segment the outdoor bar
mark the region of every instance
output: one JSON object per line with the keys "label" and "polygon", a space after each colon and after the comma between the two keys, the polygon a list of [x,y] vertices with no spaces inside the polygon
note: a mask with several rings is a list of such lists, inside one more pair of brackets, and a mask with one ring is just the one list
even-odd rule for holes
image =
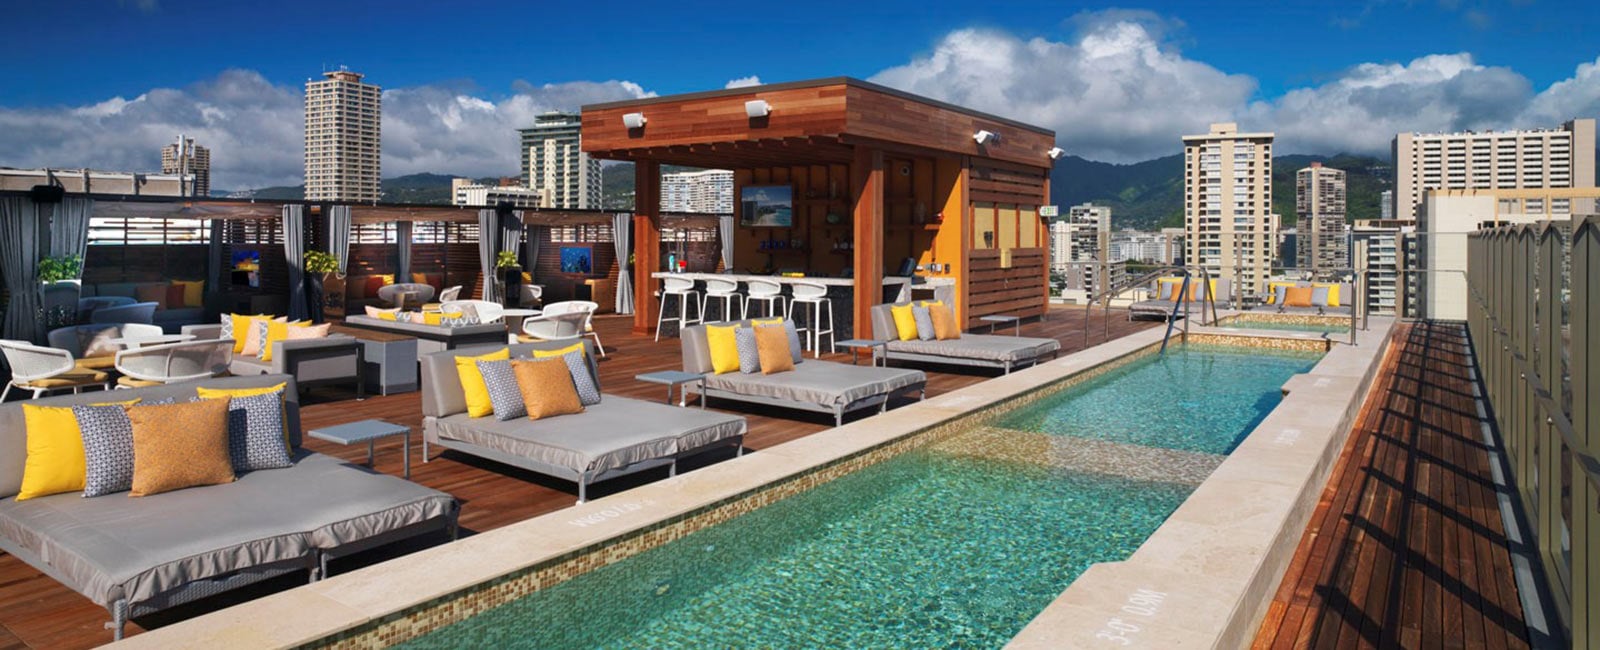
{"label": "outdoor bar", "polygon": [[[1047,239],[1037,207],[1048,202],[1054,132],[848,78],[823,79],[584,106],[582,147],[594,157],[635,162],[636,173],[632,281],[635,333],[652,333],[664,308],[670,320],[680,308],[675,300],[663,305],[660,284],[684,268],[669,268],[661,254],[662,218],[658,211],[662,164],[734,170],[734,214],[723,219],[723,274],[682,276],[703,291],[705,279],[718,277],[748,285],[751,280],[776,282],[789,294],[796,283],[822,284],[835,308],[832,326],[837,338],[864,337],[852,324],[867,322],[872,305],[915,298],[948,297],[965,327],[982,326],[984,316],[1041,317],[1048,297]],[[794,309],[797,321],[811,318]]]}

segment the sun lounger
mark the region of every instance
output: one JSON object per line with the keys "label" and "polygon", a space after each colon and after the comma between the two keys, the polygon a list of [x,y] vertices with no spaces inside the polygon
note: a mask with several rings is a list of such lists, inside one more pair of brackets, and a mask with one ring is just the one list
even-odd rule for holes
{"label": "sun lounger", "polygon": [[[1309,306],[1293,306],[1282,304],[1281,300],[1273,299],[1270,303],[1267,296],[1262,297],[1261,304],[1251,310],[1258,312],[1305,315],[1350,316],[1353,308],[1352,303],[1354,296],[1352,285],[1348,283],[1326,283],[1296,282],[1292,285],[1298,287],[1314,286],[1337,285],[1340,304],[1336,306],[1314,303]],[[1270,287],[1279,283],[1268,283]]]}
{"label": "sun lounger", "polygon": [[1060,345],[1056,339],[1004,335],[963,333],[958,339],[936,340],[899,340],[891,310],[894,305],[883,304],[871,307],[873,339],[889,341],[885,346],[886,357],[890,360],[947,364],[1001,369],[1008,374],[1015,368],[1035,364],[1047,358],[1053,358],[1059,353]]}
{"label": "sun lounger", "polygon": [[[1181,315],[1185,308],[1179,303],[1170,299],[1170,294],[1182,283],[1158,283],[1158,292],[1155,298],[1136,302],[1129,306],[1128,311],[1129,321],[1141,317],[1157,317],[1164,320],[1171,317],[1175,310]],[[1231,309],[1231,280],[1226,278],[1216,278],[1213,298],[1217,309]],[[1196,314],[1202,309],[1209,309],[1208,304],[1199,298],[1188,303],[1189,313]],[[1197,277],[1191,280],[1191,289],[1198,289],[1201,280]],[[1203,297],[1203,293],[1196,296]]]}

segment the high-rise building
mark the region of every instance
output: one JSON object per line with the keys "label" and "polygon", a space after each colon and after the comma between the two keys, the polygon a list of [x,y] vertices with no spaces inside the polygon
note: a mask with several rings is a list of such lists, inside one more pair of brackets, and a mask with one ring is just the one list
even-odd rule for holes
{"label": "high-rise building", "polygon": [[731,214],[733,210],[733,186],[734,176],[731,170],[712,169],[692,172],[682,172],[661,175],[661,210],[667,212],[678,212],[712,214]]}
{"label": "high-rise building", "polygon": [[1179,265],[1184,263],[1185,228],[1161,228],[1162,246],[1159,260],[1162,264]]}
{"label": "high-rise building", "polygon": [[1201,267],[1214,277],[1237,278],[1241,295],[1262,295],[1273,264],[1276,220],[1271,211],[1272,146],[1274,133],[1241,133],[1234,123],[1212,124],[1208,134],[1184,136],[1185,180],[1185,257],[1188,265]]}
{"label": "high-rise building", "polygon": [[1068,289],[1101,292],[1120,285],[1126,264],[1112,264],[1111,208],[1087,203],[1070,207],[1067,215],[1051,224],[1052,264],[1057,271],[1068,275]]}
{"label": "high-rise building", "polygon": [[521,139],[523,184],[541,193],[543,207],[563,209],[600,209],[602,192],[600,163],[581,150],[581,116],[576,113],[549,112],[536,117],[534,127],[519,130]]}
{"label": "high-rise building", "polygon": [[210,151],[205,147],[196,145],[193,139],[180,136],[179,141],[163,147],[161,154],[161,168],[163,174],[193,175],[193,183],[183,191],[185,196],[206,197],[210,195],[209,177],[210,163]]}
{"label": "high-rise building", "polygon": [[541,207],[541,198],[538,191],[518,184],[520,179],[504,179],[497,185],[487,185],[465,178],[453,178],[451,183],[453,204],[461,206],[493,207],[503,203],[518,209]]}
{"label": "high-rise building", "polygon": [[1386,190],[1381,193],[1380,204],[1380,219],[1385,221],[1394,220],[1394,215],[1393,190]]}
{"label": "high-rise building", "polygon": [[1323,166],[1318,162],[1312,162],[1309,167],[1298,170],[1296,174],[1297,252],[1295,264],[1314,273],[1330,274],[1350,266],[1346,220],[1346,175],[1344,171]]}
{"label": "high-rise building", "polygon": [[1405,252],[1406,235],[1415,232],[1415,222],[1407,220],[1368,220],[1357,222],[1352,229],[1352,263],[1354,267],[1365,272],[1365,286],[1369,313],[1381,315],[1396,315],[1401,306],[1405,283],[1401,277],[1407,263]]}
{"label": "high-rise building", "polygon": [[[1541,188],[1587,188],[1596,186],[1596,120],[1578,118],[1555,129],[1449,133],[1399,133],[1391,143],[1395,162],[1394,218],[1418,219],[1426,191],[1438,189],[1479,190]],[[1535,199],[1520,209],[1524,212],[1556,215],[1587,214],[1595,212],[1594,199],[1552,199],[1547,207]]]}
{"label": "high-rise building", "polygon": [[363,75],[342,69],[323,73],[324,80],[307,81],[305,90],[305,199],[375,203],[380,199],[380,159],[381,91],[379,86],[362,82]]}

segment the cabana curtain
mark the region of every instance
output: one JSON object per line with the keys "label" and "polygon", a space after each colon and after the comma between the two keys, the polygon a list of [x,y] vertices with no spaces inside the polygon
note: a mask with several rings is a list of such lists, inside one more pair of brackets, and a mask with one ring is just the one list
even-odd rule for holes
{"label": "cabana curtain", "polygon": [[522,245],[523,226],[522,221],[522,211],[513,211],[510,219],[501,222],[501,230],[498,250],[516,252]]}
{"label": "cabana curtain", "polygon": [[719,236],[721,251],[722,265],[725,272],[731,273],[733,269],[733,235],[735,224],[733,215],[719,216]]}
{"label": "cabana curtain", "polygon": [[496,290],[494,278],[495,272],[495,254],[497,249],[495,240],[498,236],[499,229],[494,209],[480,209],[478,214],[479,228],[479,240],[480,268],[483,279],[483,285],[481,299],[492,302],[498,301],[498,294]]}
{"label": "cabana curtain", "polygon": [[304,205],[293,204],[282,206],[282,230],[286,265],[288,269],[289,289],[288,317],[292,320],[303,320],[309,318],[303,274],[304,240],[305,235],[304,222]]}
{"label": "cabana curtain", "polygon": [[209,236],[207,280],[209,291],[215,293],[223,290],[223,269],[225,264],[222,259],[224,243],[224,227],[225,221],[221,219],[210,219],[209,224],[210,238]]}
{"label": "cabana curtain", "polygon": [[613,216],[613,239],[619,271],[615,295],[614,307],[617,314],[632,314],[634,310],[632,283],[629,260],[631,252],[631,214],[619,213]]}
{"label": "cabana curtain", "polygon": [[83,259],[86,253],[90,217],[94,209],[94,199],[70,197],[55,206],[54,214],[49,227],[49,255],[56,257],[70,255]]}
{"label": "cabana curtain", "polygon": [[349,257],[349,244],[352,222],[351,206],[336,205],[331,207],[328,211],[328,237],[329,253],[333,255],[337,262],[337,271],[341,276],[346,273]]}
{"label": "cabana curtain", "polygon": [[0,265],[10,297],[0,334],[0,338],[32,342],[37,342],[40,303],[37,276],[37,268],[39,257],[39,215],[37,205],[28,197],[5,197],[0,199]]}
{"label": "cabana curtain", "polygon": [[402,283],[411,282],[411,260],[413,229],[413,223],[409,221],[396,222],[396,238],[397,266],[396,283]]}

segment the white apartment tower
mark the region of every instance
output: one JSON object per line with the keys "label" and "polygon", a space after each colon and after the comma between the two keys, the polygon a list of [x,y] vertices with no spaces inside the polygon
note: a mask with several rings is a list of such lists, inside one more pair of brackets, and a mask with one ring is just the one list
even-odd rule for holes
{"label": "white apartment tower", "polygon": [[581,151],[581,119],[578,113],[549,112],[536,117],[534,127],[521,129],[522,168],[524,185],[540,193],[543,207],[562,209],[600,209],[602,192],[600,162]]}
{"label": "white apartment tower", "polygon": [[1208,134],[1183,136],[1185,172],[1184,180],[1185,256],[1187,265],[1202,267],[1214,277],[1238,278],[1239,291],[1261,296],[1271,271],[1277,221],[1271,210],[1272,145],[1273,133],[1241,133],[1234,123],[1212,124]]}
{"label": "white apartment tower", "polygon": [[[1554,129],[1448,133],[1400,133],[1391,141],[1395,165],[1394,218],[1417,220],[1426,190],[1442,189],[1503,189],[1596,187],[1596,120],[1576,119]],[[1545,207],[1538,200],[1529,201],[1524,211],[1560,215],[1595,213],[1593,199],[1554,199]]]}
{"label": "white apartment tower", "polygon": [[362,82],[363,74],[342,70],[323,73],[324,80],[307,81],[305,91],[305,199],[373,203],[380,199],[380,159],[381,91],[379,86]]}
{"label": "white apartment tower", "polygon": [[1068,288],[1101,292],[1120,284],[1125,264],[1112,265],[1111,208],[1086,203],[1070,207],[1067,215],[1051,224],[1052,264],[1055,270],[1068,275]]}
{"label": "white apartment tower", "polygon": [[196,145],[193,139],[180,136],[179,141],[163,147],[161,154],[161,164],[162,174],[193,175],[193,183],[184,189],[183,196],[206,197],[210,195],[209,179],[210,163],[209,148]]}
{"label": "white apartment tower", "polygon": [[1296,174],[1297,250],[1297,265],[1303,269],[1330,274],[1338,270],[1349,268],[1348,229],[1346,225],[1346,176],[1345,171],[1324,167],[1318,162],[1312,162],[1309,167],[1298,170]]}
{"label": "white apartment tower", "polygon": [[731,214],[733,210],[733,187],[734,175],[732,170],[710,170],[664,174],[661,178],[661,210],[667,212],[714,214]]}
{"label": "white apartment tower", "polygon": [[465,178],[453,178],[451,184],[452,204],[460,206],[489,207],[507,204],[516,209],[535,209],[541,207],[540,195],[536,190],[507,182],[517,179],[504,179],[500,185],[487,185]]}

